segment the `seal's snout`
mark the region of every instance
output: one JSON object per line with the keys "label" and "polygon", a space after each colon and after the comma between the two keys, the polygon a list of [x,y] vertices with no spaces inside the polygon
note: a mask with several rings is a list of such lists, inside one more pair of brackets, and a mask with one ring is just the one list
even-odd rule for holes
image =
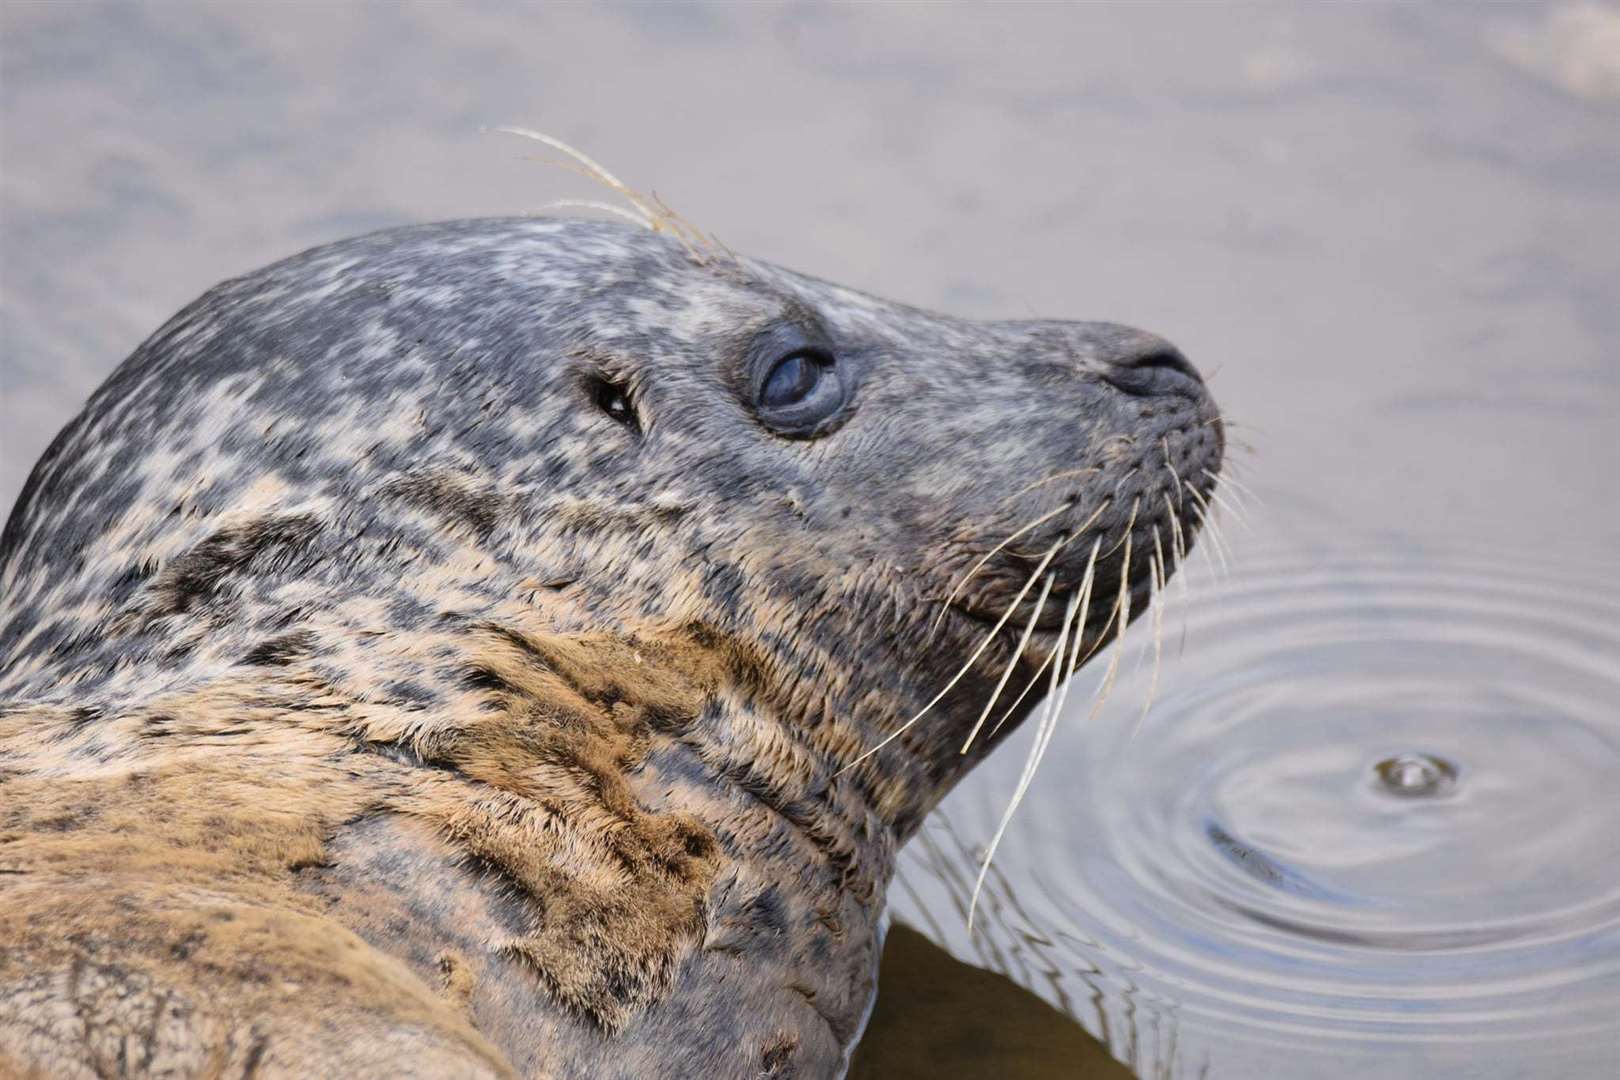
{"label": "seal's snout", "polygon": [[1104,366],[1101,377],[1113,387],[1134,396],[1153,397],[1174,394],[1197,398],[1203,394],[1203,378],[1180,351],[1166,340],[1138,331],[1103,354]]}
{"label": "seal's snout", "polygon": [[1003,509],[996,525],[1016,537],[998,547],[994,528],[981,530],[971,545],[986,566],[953,603],[979,620],[1023,620],[1035,630],[1055,631],[1065,618],[1066,600],[1079,596],[1087,581],[1097,602],[1090,610],[1087,633],[1096,637],[1117,617],[1141,612],[1149,596],[1177,568],[1202,524],[1223,459],[1224,439],[1220,413],[1200,374],[1176,346],[1156,335],[1127,325],[1104,322],[1044,323],[1026,330],[1036,358],[1024,369],[1043,391],[1044,411],[1018,432],[1003,432],[1001,440],[1018,444],[1019,452],[1007,456],[1028,478],[1006,477],[1007,496],[987,488],[986,500]]}

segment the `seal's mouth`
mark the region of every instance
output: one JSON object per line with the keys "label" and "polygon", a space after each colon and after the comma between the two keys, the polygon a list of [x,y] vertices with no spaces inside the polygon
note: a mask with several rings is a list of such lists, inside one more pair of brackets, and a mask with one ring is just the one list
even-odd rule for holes
{"label": "seal's mouth", "polygon": [[1021,538],[1016,550],[1003,550],[990,557],[976,583],[953,597],[949,605],[983,633],[991,631],[1042,664],[1060,639],[1081,628],[1081,657],[1089,656],[1146,610],[1185,560],[1213,507],[1224,443],[1217,418],[1211,438],[1200,441],[1183,438],[1173,451],[1168,439],[1112,469],[1110,493],[1097,510],[1083,517],[1084,494],[1076,493],[1058,514]]}
{"label": "seal's mouth", "polygon": [[[951,605],[953,610],[985,634],[1000,626],[999,634],[1015,642],[1027,636],[1023,649],[1027,657],[1043,663],[1063,635],[1065,621],[1072,609],[1083,628],[1082,656],[1087,655],[1120,630],[1119,621],[1123,613],[1133,619],[1148,608],[1155,592],[1177,568],[1174,554],[1167,552],[1162,567],[1151,550],[1144,554],[1133,545],[1129,581],[1122,593],[1121,580],[1126,571],[1122,546],[1108,553],[1106,545],[1101,543],[1088,590],[1084,584],[1084,559],[1076,578],[1063,571],[1053,571],[1054,581],[1050,589],[1033,589],[1008,613],[1009,596],[998,603],[983,594],[965,597]],[[1089,553],[1093,541],[1077,537],[1071,544]],[[1080,603],[1087,604],[1083,614],[1077,609]]]}

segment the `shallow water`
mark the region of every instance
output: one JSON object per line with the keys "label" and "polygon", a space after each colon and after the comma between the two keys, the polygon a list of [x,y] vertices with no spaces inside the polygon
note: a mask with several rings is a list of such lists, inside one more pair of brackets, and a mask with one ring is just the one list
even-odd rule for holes
{"label": "shallow water", "polygon": [[1221,582],[1195,581],[1186,599],[1172,589],[1163,638],[1171,656],[1145,718],[1154,664],[1141,634],[1120,682],[1096,719],[1076,714],[1047,784],[1036,786],[996,859],[973,938],[960,916],[978,865],[974,843],[1016,779],[1017,754],[997,759],[952,799],[909,860],[900,916],[925,924],[954,950],[1056,997],[1147,1075],[1250,1074],[1281,1055],[1298,1075],[1602,1075],[1620,1056],[1620,825],[1620,724],[1620,575],[1600,564],[1551,567],[1466,548],[1416,553],[1322,545],[1305,554],[1234,538],[1239,557]]}
{"label": "shallow water", "polygon": [[[394,223],[536,210],[552,199],[597,195],[476,128],[514,122],[558,133],[659,194],[735,248],[898,299],[970,316],[1111,318],[1165,333],[1193,356],[1253,451],[1233,454],[1248,509],[1169,591],[1156,689],[1149,618],[1129,635],[1120,683],[1095,717],[1085,699],[1102,666],[1084,672],[1049,755],[997,856],[973,937],[962,927],[966,893],[1022,764],[1025,732],[957,792],[904,860],[895,912],[963,958],[1007,974],[1101,1037],[1145,1076],[1605,1076],[1620,1054],[1620,432],[1620,9],[1612,4],[1433,6],[564,7],[540,11],[501,5],[65,5],[12,3],[0,12],[0,496],[9,503],[45,442],[116,362],[175,309],[217,280],[318,242]],[[879,1021],[905,1026],[891,998]]]}

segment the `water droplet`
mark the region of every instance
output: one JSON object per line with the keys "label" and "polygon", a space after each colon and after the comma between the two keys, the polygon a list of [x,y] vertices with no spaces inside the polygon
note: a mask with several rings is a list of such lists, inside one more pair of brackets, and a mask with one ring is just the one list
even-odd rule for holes
{"label": "water droplet", "polygon": [[1418,753],[1404,753],[1377,762],[1375,769],[1380,787],[1388,793],[1404,798],[1426,798],[1443,794],[1454,785],[1457,775],[1457,766],[1441,757]]}

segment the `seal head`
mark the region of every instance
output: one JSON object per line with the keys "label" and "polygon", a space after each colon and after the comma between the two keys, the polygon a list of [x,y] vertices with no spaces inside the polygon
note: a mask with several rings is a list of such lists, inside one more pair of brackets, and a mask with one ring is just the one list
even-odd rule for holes
{"label": "seal head", "polygon": [[[873,997],[878,922],[895,852],[940,797],[1022,719],[1029,697],[962,751],[995,689],[1031,683],[1065,641],[1079,661],[1128,623],[1190,545],[1224,449],[1219,416],[1194,368],[1161,338],[1109,323],[953,320],[736,256],[704,258],[662,235],[593,222],[499,218],[395,230],[324,247],[219,286],[171,320],[109,379],[38,464],[0,540],[0,764],[8,792],[0,989],[0,1060],[49,1069],[92,1053],[81,1033],[25,1038],[51,1010],[85,1004],[74,972],[97,963],[132,1002],[185,1002],[188,1020],[150,1054],[160,1064],[249,1052],[291,1069],[377,1046],[381,1072],[432,1054],[474,1073],[836,1075]],[[369,972],[352,993],[276,996],[272,983],[331,986]]]}

